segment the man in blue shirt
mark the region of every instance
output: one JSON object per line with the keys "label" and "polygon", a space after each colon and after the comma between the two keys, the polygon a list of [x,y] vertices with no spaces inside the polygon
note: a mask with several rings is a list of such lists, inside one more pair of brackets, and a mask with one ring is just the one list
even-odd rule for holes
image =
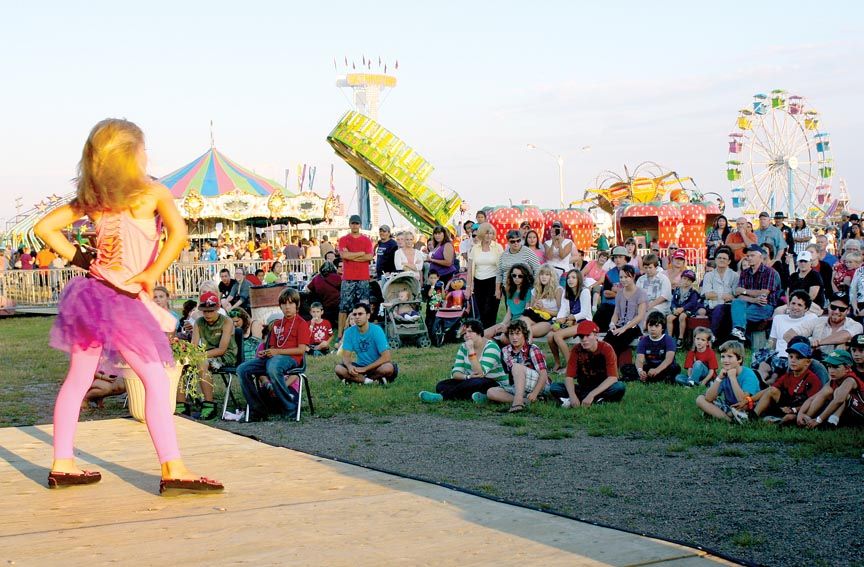
{"label": "man in blue shirt", "polygon": [[[346,382],[354,382],[364,384],[372,384],[376,382],[387,384],[395,380],[398,374],[398,365],[391,361],[391,355],[387,338],[383,330],[378,325],[370,325],[369,320],[371,309],[369,303],[361,302],[354,307],[352,314],[355,324],[344,331],[342,346],[342,361],[336,365],[335,370],[337,377]],[[356,361],[351,359],[356,355]]]}
{"label": "man in blue shirt", "polygon": [[771,218],[768,212],[764,211],[759,214],[759,228],[754,231],[758,244],[770,243],[773,247],[775,251],[775,260],[782,260],[784,251],[788,246],[781,230],[771,224]]}
{"label": "man in blue shirt", "polygon": [[383,274],[396,272],[395,261],[395,254],[398,248],[398,244],[391,236],[391,228],[386,224],[379,227],[379,239],[375,247],[375,261],[376,279],[380,280]]}

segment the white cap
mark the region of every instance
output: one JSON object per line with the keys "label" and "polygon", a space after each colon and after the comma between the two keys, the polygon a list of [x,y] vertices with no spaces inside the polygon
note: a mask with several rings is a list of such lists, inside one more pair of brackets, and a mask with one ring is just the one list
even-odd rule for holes
{"label": "white cap", "polygon": [[812,253],[809,251],[804,250],[806,251],[799,252],[797,256],[797,261],[800,262],[808,262],[812,261]]}

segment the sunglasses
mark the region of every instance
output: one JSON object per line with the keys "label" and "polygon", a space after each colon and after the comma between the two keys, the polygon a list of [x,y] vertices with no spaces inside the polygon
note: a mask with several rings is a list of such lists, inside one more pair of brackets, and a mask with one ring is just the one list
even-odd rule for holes
{"label": "sunglasses", "polygon": [[835,311],[844,311],[848,308],[845,306],[830,304],[828,309]]}
{"label": "sunglasses", "polygon": [[524,277],[524,275],[523,274],[519,274],[513,273],[515,274],[511,274],[511,278],[514,279],[523,279]]}
{"label": "sunglasses", "polygon": [[521,242],[521,239],[511,239],[510,238],[509,243],[517,243]]}
{"label": "sunglasses", "polygon": [[229,312],[229,316],[233,318],[234,317],[238,317],[240,316],[240,312],[236,310],[232,310]]}

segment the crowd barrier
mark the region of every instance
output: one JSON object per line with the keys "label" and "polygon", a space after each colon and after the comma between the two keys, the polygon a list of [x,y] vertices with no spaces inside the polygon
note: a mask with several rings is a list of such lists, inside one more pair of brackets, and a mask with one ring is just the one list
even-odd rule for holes
{"label": "crowd barrier", "polygon": [[[9,270],[0,272],[0,299],[22,306],[50,307],[56,305],[64,287],[73,277],[83,275],[84,271],[74,267],[61,269]],[[195,262],[191,263],[174,262],[159,280],[158,284],[166,287],[173,298],[196,298],[202,282],[209,280],[218,281],[219,271],[224,268],[230,269],[232,278],[236,267],[243,267],[246,272],[254,274],[259,268],[269,272],[271,261],[249,260],[244,261]],[[324,260],[320,258],[300,260],[287,260],[283,262],[283,271],[288,275],[288,279],[306,280],[316,273]]]}

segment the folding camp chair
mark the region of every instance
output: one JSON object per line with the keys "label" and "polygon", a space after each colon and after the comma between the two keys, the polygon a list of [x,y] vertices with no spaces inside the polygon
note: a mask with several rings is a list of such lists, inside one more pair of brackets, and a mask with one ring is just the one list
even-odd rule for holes
{"label": "folding camp chair", "polygon": [[243,343],[244,339],[243,335],[244,333],[242,328],[235,328],[234,333],[234,339],[237,346],[237,357],[235,366],[222,366],[216,371],[211,372],[212,377],[219,376],[222,380],[226,390],[221,417],[224,420],[226,414],[229,401],[233,403],[235,409],[240,407],[240,403],[234,395],[231,388],[233,382],[233,378],[237,375],[237,368],[244,362]]}

